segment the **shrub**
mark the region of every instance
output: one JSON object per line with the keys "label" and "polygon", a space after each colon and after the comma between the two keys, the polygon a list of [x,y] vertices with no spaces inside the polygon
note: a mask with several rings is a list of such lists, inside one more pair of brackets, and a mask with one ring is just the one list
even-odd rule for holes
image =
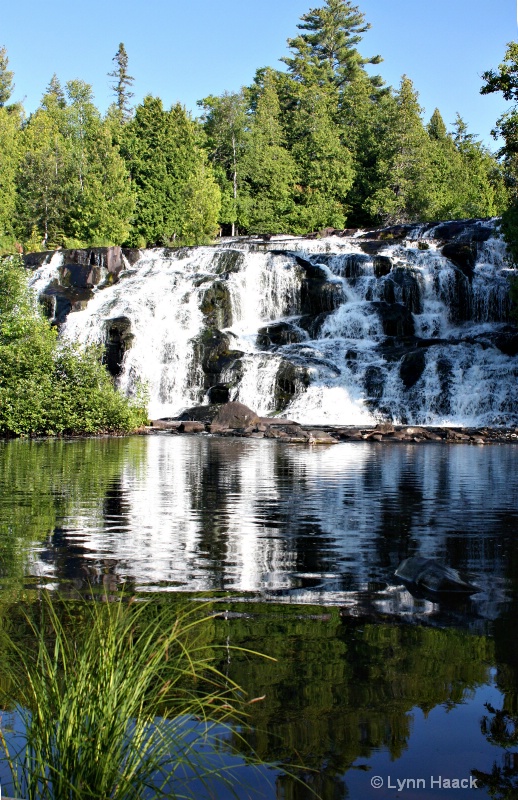
{"label": "shrub", "polygon": [[15,697],[23,722],[22,747],[14,753],[0,730],[0,741],[11,771],[14,793],[29,800],[88,800],[134,800],[146,796],[187,796],[186,775],[203,781],[215,775],[231,785],[231,778],[198,748],[192,718],[201,721],[205,745],[213,723],[226,724],[244,720],[242,691],[212,666],[213,652],[204,628],[210,620],[194,611],[172,613],[171,606],[158,607],[149,603],[57,603],[44,596],[39,619],[26,615],[32,639],[20,645],[12,640],[4,651],[4,665],[10,679],[9,693]]}

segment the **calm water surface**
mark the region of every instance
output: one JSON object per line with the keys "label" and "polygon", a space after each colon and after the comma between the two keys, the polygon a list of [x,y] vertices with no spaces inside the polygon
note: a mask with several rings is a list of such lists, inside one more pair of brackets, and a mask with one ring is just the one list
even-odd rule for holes
{"label": "calm water surface", "polygon": [[[104,596],[115,597],[122,587],[166,597],[211,597],[221,611],[214,621],[214,641],[243,645],[276,656],[277,664],[231,656],[221,666],[254,696],[266,695],[266,701],[251,708],[255,731],[246,736],[262,757],[273,761],[301,759],[309,769],[302,779],[325,798],[456,797],[515,797],[518,790],[518,751],[513,730],[518,721],[518,447],[347,443],[320,449],[253,440],[161,435],[120,439],[0,443],[0,601],[34,593],[42,586],[86,594],[97,586]],[[415,554],[433,557],[469,572],[482,591],[462,606],[449,606],[415,598],[394,579],[393,572],[403,558]],[[264,797],[310,798],[305,785],[274,773],[251,774],[247,792],[262,791]],[[481,789],[448,787],[447,780],[471,781],[477,774]],[[381,791],[370,784],[375,776],[384,779]]]}

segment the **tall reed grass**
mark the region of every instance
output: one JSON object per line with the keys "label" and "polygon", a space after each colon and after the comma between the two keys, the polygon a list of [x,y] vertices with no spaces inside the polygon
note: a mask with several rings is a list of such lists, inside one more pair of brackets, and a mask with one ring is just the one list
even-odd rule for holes
{"label": "tall reed grass", "polygon": [[25,800],[134,800],[138,798],[190,796],[187,776],[208,783],[216,776],[231,786],[233,774],[203,755],[199,734],[208,739],[214,725],[243,723],[246,716],[246,700],[241,690],[214,667],[214,652],[206,631],[211,619],[197,610],[176,612],[149,602],[85,603],[58,602],[43,597],[38,614],[26,613],[31,636],[23,645],[12,642],[7,667],[16,708],[23,721],[23,746],[16,748],[0,728],[0,742],[11,771],[14,795]]}

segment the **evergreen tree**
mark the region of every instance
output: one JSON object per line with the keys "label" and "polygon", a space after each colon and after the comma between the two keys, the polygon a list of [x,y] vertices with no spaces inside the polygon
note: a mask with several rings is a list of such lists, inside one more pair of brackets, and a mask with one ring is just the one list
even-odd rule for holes
{"label": "evergreen tree", "polygon": [[62,109],[66,107],[66,97],[60,82],[56,74],[54,73],[45,91],[42,101],[42,108],[48,109],[54,106],[54,105]]}
{"label": "evergreen tree", "polygon": [[20,157],[21,117],[17,110],[3,107],[0,110],[0,251],[11,251],[14,243],[14,225],[16,202],[16,179],[19,167]]}
{"label": "evergreen tree", "polygon": [[110,132],[93,103],[91,86],[77,80],[67,83],[65,97],[57,81],[52,81],[39,109],[30,119],[23,133],[22,140],[21,168],[18,175],[18,223],[22,237],[46,247],[59,245],[114,244],[122,243],[129,235],[129,222],[134,208],[134,198],[127,171],[117,147],[113,145]]}
{"label": "evergreen tree", "polygon": [[509,206],[503,216],[502,225],[507,243],[515,263],[518,263],[518,42],[510,42],[507,47],[504,60],[499,66],[498,72],[491,70],[484,72],[482,76],[485,82],[480,91],[484,94],[501,93],[506,101],[511,103],[510,108],[497,120],[495,128],[492,133],[495,138],[501,136],[505,142],[498,154],[503,163],[505,181],[508,193]]}
{"label": "evergreen tree", "polygon": [[367,203],[371,213],[386,224],[401,223],[429,218],[432,182],[430,151],[430,139],[423,125],[417,93],[408,77],[403,76],[400,87],[393,100],[386,108],[387,114],[383,122],[381,141],[382,145],[378,169],[381,180],[381,186]]}
{"label": "evergreen tree", "polygon": [[[301,72],[301,66],[309,60],[323,68],[323,76],[326,72],[341,90],[362,72],[366,64],[378,64],[382,57],[363,58],[355,47],[362,39],[361,35],[370,28],[370,24],[365,22],[364,14],[349,0],[326,0],[323,7],[311,10],[301,17],[302,22],[297,26],[303,33],[293,39],[288,39],[288,44],[294,55],[283,59],[292,75],[298,77]],[[372,86],[382,85],[378,75],[370,78]]]}
{"label": "evergreen tree", "polygon": [[6,105],[10,98],[14,89],[13,79],[14,73],[8,69],[9,60],[7,54],[6,47],[0,47],[0,108]]}
{"label": "evergreen tree", "polygon": [[[67,219],[71,201],[69,190],[72,178],[71,163],[66,141],[53,111],[58,110],[56,106],[51,109],[40,108],[30,119],[21,136],[21,160],[17,183],[17,225],[20,236],[24,242],[30,242],[30,249],[49,248],[64,244],[66,235]],[[49,106],[53,102],[49,97]]]}
{"label": "evergreen tree", "polygon": [[207,139],[206,144],[210,159],[215,168],[215,174],[222,193],[222,205],[220,213],[220,221],[231,225],[231,235],[235,236],[238,219],[238,205],[241,177],[240,173],[242,156],[246,145],[247,108],[244,89],[237,93],[224,93],[221,97],[210,96],[197,103],[205,110],[202,119]]}
{"label": "evergreen tree", "polygon": [[[136,192],[136,206],[131,235],[131,241],[139,246],[170,244],[174,242],[194,244],[205,240],[216,233],[219,212],[220,196],[212,171],[206,163],[206,155],[202,148],[200,131],[197,126],[189,117],[183,107],[178,104],[169,111],[164,110],[160,99],[148,96],[137,108],[134,119],[126,126],[122,149],[128,165]],[[189,218],[189,210],[196,210],[196,224],[193,229],[193,220]]]}
{"label": "evergreen tree", "polygon": [[275,85],[275,77],[272,70],[265,70],[263,84],[259,92],[255,113],[251,125],[247,150],[243,158],[242,172],[245,184],[245,195],[242,202],[243,216],[243,223],[249,232],[278,233],[289,231],[294,209],[294,188],[296,180],[296,164],[286,147],[281,121],[281,109]]}
{"label": "evergreen tree", "polygon": [[132,111],[130,101],[134,95],[129,89],[134,82],[134,78],[128,74],[128,56],[124,45],[121,41],[117,52],[113,59],[116,66],[114,70],[107,75],[115,79],[111,87],[114,91],[116,98],[115,104],[117,108],[122,122],[128,121],[131,117]]}
{"label": "evergreen tree", "polygon": [[298,99],[296,112],[292,113],[293,135],[294,141],[292,153],[297,165],[299,193],[297,199],[296,230],[303,232],[329,227],[343,228],[345,224],[347,198],[353,179],[352,157],[341,141],[339,128],[334,121],[333,113],[336,109],[336,97],[333,91],[317,85],[298,84],[297,89]]}

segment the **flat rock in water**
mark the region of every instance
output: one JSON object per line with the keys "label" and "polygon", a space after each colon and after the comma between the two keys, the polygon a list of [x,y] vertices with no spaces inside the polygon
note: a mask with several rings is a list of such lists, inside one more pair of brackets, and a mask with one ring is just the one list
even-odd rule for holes
{"label": "flat rock in water", "polygon": [[419,590],[436,595],[449,595],[453,594],[464,595],[469,595],[480,591],[479,587],[473,584],[456,569],[446,566],[435,560],[422,557],[414,556],[406,559],[399,565],[395,572],[395,576],[399,578],[406,584]]}

